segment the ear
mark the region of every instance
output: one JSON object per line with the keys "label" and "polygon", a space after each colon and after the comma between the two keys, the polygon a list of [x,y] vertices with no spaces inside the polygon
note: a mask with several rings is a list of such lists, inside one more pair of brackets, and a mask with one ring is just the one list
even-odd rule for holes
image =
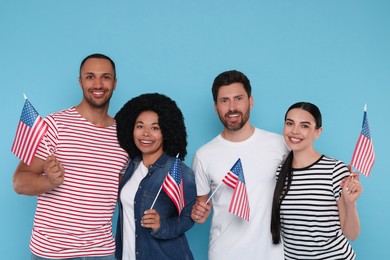
{"label": "ear", "polygon": [[116,79],[115,77],[114,86],[113,90],[116,90],[117,81],[117,77]]}
{"label": "ear", "polygon": [[80,87],[82,88],[82,80],[80,76],[79,75],[78,79]]}
{"label": "ear", "polygon": [[251,97],[249,99],[250,109],[252,109],[254,105],[254,101],[253,96],[249,96]]}
{"label": "ear", "polygon": [[315,137],[316,140],[321,134],[322,132],[322,127],[320,127],[320,128],[316,130]]}
{"label": "ear", "polygon": [[218,115],[217,105],[215,101],[214,103],[214,109],[217,115]]}

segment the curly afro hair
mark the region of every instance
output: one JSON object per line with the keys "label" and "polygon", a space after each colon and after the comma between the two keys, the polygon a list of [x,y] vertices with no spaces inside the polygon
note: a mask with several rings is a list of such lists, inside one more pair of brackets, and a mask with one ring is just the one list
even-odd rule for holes
{"label": "curly afro hair", "polygon": [[133,159],[138,156],[142,156],[140,150],[136,147],[133,136],[134,125],[139,114],[144,111],[152,111],[157,113],[159,124],[163,138],[163,149],[166,154],[176,157],[178,153],[180,159],[184,161],[187,151],[187,134],[183,115],[181,111],[173,100],[166,96],[158,93],[150,93],[146,94],[143,94],[128,101],[119,111],[115,116],[117,127],[118,140],[121,147],[128,152],[130,158]]}

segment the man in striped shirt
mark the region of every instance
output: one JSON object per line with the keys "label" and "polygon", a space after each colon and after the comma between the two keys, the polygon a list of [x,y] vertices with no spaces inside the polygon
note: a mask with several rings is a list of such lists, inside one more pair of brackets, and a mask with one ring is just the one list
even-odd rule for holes
{"label": "man in striped shirt", "polygon": [[124,173],[128,160],[128,155],[118,144],[116,133],[116,124],[113,118],[108,115],[109,102],[117,83],[114,62],[107,56],[100,54],[92,54],[84,59],[81,63],[79,81],[83,94],[81,103],[68,109],[54,113],[46,117],[45,121],[48,125],[48,131],[41,142],[34,159],[30,165],[20,162],[16,169],[13,178],[15,191],[20,194],[38,196],[37,205],[30,244],[33,260],[40,259],[90,259],[109,260],[114,259],[115,244],[112,232],[112,216],[115,209],[119,174]]}

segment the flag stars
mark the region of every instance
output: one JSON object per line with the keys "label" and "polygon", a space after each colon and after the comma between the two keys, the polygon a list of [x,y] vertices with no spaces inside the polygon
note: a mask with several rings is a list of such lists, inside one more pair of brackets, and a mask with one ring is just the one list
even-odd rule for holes
{"label": "flag stars", "polygon": [[24,105],[21,117],[21,121],[30,127],[32,127],[36,119],[39,115],[37,112],[28,100],[27,99]]}

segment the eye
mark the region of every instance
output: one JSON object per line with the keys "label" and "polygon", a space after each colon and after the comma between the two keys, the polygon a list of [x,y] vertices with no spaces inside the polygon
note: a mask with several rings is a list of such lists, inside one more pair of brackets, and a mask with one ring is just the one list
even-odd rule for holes
{"label": "eye", "polygon": [[291,126],[292,124],[293,123],[289,121],[285,121],[285,125],[287,126]]}
{"label": "eye", "polygon": [[241,96],[237,97],[235,97],[235,102],[239,102],[243,100],[243,97]]}
{"label": "eye", "polygon": [[138,129],[142,129],[143,127],[143,125],[139,124],[135,125],[135,128]]}
{"label": "eye", "polygon": [[161,129],[157,126],[153,126],[151,129],[155,131],[159,131]]}
{"label": "eye", "polygon": [[109,75],[104,75],[103,78],[107,80],[111,80],[111,76]]}
{"label": "eye", "polygon": [[222,98],[224,99],[220,99],[219,102],[221,104],[229,104],[230,102],[230,100],[226,98]]}

